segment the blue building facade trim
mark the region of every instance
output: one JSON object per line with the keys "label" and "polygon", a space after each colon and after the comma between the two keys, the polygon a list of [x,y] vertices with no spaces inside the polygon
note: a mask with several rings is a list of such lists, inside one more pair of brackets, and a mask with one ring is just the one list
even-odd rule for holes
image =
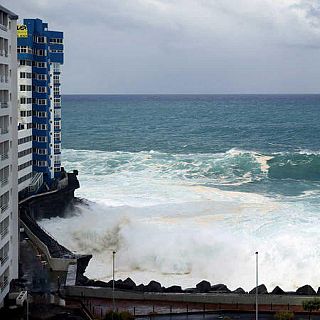
{"label": "blue building facade trim", "polygon": [[28,36],[24,38],[19,36],[17,40],[18,52],[18,60],[32,66],[32,126],[33,172],[42,172],[44,180],[50,186],[54,179],[60,177],[61,173],[61,118],[60,67],[64,61],[64,57],[63,32],[48,30],[48,24],[39,19],[24,19],[23,24],[27,26]]}

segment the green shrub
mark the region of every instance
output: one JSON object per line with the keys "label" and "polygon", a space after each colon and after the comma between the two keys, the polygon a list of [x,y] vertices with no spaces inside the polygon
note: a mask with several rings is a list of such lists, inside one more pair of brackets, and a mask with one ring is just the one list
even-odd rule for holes
{"label": "green shrub", "polygon": [[279,311],[275,313],[274,318],[277,320],[290,320],[294,318],[294,313],[290,311]]}
{"label": "green shrub", "polygon": [[107,313],[104,319],[107,320],[134,320],[134,316],[129,312],[127,311],[119,312],[115,312],[111,311]]}

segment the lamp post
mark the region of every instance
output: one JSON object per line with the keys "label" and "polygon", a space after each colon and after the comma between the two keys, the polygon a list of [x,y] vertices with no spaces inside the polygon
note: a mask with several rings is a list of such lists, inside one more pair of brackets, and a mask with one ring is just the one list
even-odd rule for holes
{"label": "lamp post", "polygon": [[113,251],[112,254],[112,279],[113,277],[112,286],[112,292],[113,308],[113,312],[115,312],[115,301],[114,297],[115,281],[115,257],[116,251]]}
{"label": "lamp post", "polygon": [[256,320],[258,320],[258,252],[255,252],[256,258],[256,288],[255,292],[256,308]]}

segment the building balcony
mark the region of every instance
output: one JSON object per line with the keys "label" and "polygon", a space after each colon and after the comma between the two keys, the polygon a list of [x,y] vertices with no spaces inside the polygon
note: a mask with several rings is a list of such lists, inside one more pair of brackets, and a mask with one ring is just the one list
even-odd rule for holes
{"label": "building balcony", "polygon": [[2,283],[1,290],[2,293],[6,288],[8,285],[8,277],[5,277]]}
{"label": "building balcony", "polygon": [[9,228],[8,227],[4,229],[1,231],[1,240],[3,240],[9,232]]}
{"label": "building balcony", "polygon": [[9,208],[9,204],[7,203],[2,205],[1,205],[0,209],[1,213],[3,213]]}
{"label": "building balcony", "polygon": [[7,49],[0,49],[0,56],[3,56],[8,57],[9,53]]}
{"label": "building balcony", "polygon": [[8,108],[9,104],[8,106],[8,102],[0,102],[0,106],[2,110],[3,109]]}
{"label": "building balcony", "polygon": [[7,25],[1,24],[0,22],[0,29],[4,31],[8,31],[8,29]]}
{"label": "building balcony", "polygon": [[8,133],[9,132],[8,128],[1,128],[0,130],[0,134],[4,134],[3,135]]}
{"label": "building balcony", "polygon": [[2,257],[0,257],[1,265],[2,266],[5,264],[9,257],[7,253],[6,255],[5,255]]}
{"label": "building balcony", "polygon": [[9,157],[8,153],[4,153],[6,154],[2,154],[0,157],[2,161],[3,161],[9,158]]}
{"label": "building balcony", "polygon": [[0,184],[2,188],[3,187],[8,184],[8,178],[4,178],[0,180]]}
{"label": "building balcony", "polygon": [[3,83],[8,83],[9,81],[8,76],[2,75],[0,77],[0,82]]}

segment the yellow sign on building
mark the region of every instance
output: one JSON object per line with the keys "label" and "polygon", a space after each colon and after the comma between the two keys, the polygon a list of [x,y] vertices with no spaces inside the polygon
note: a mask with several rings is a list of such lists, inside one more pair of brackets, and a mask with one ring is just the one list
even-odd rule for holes
{"label": "yellow sign on building", "polygon": [[28,33],[27,26],[25,25],[17,25],[17,37],[20,38],[24,38],[28,37]]}

